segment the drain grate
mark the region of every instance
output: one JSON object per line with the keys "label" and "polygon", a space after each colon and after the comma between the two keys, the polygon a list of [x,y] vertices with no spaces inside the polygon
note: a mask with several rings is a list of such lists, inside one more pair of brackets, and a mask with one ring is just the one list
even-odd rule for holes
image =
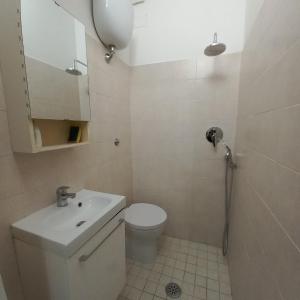
{"label": "drain grate", "polygon": [[173,298],[175,299],[180,297],[182,293],[182,291],[180,287],[177,283],[171,282],[172,283],[168,283],[165,288],[166,293],[168,297]]}

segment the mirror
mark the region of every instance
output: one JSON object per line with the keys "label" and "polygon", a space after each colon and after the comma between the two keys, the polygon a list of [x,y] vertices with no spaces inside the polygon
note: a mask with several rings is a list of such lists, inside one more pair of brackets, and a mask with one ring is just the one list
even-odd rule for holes
{"label": "mirror", "polygon": [[90,109],[87,62],[85,32],[85,26],[59,6],[53,0],[21,0],[21,11],[23,42],[31,113],[31,118],[36,119],[70,120],[83,121],[89,121],[91,113]]}

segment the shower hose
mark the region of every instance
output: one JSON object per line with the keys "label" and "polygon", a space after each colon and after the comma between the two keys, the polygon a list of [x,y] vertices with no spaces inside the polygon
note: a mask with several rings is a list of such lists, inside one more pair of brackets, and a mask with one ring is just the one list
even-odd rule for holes
{"label": "shower hose", "polygon": [[235,164],[233,162],[231,157],[226,157],[225,178],[225,222],[223,236],[223,243],[222,248],[223,256],[226,256],[228,252],[229,242],[229,237],[230,217],[230,212],[231,202],[232,192],[233,180]]}

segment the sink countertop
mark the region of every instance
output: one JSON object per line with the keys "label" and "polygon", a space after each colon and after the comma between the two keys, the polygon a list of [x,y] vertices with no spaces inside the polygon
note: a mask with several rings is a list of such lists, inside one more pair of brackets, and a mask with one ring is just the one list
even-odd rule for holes
{"label": "sink countertop", "polygon": [[106,224],[111,219],[126,206],[126,197],[124,196],[103,193],[87,190],[80,190],[74,199],[69,199],[69,205],[66,207],[58,207],[54,204],[38,211],[18,221],[11,226],[13,237],[38,247],[65,257],[70,257],[88,240]]}

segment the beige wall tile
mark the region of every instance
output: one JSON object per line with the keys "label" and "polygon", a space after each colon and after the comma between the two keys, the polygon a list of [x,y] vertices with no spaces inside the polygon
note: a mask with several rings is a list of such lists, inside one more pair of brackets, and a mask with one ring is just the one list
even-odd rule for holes
{"label": "beige wall tile", "polygon": [[240,54],[233,54],[220,57],[215,59],[204,57],[197,61],[193,60],[158,64],[136,67],[132,70],[130,100],[131,104],[131,122],[133,166],[133,190],[135,202],[148,202],[156,204],[167,210],[168,220],[166,228],[167,234],[180,238],[206,242],[220,246],[224,220],[224,149],[221,144],[216,151],[205,139],[205,131],[212,126],[219,126],[223,128],[226,142],[233,146],[238,95]]}
{"label": "beige wall tile", "polygon": [[[88,188],[100,191],[126,195],[130,202],[132,191],[131,145],[130,135],[129,82],[130,68],[115,58],[109,66],[104,60],[104,51],[100,43],[88,37],[88,57],[90,70],[91,88],[91,103],[92,113],[91,132],[91,144],[74,149],[29,155],[11,153],[7,124],[7,119],[2,92],[2,85],[0,84],[0,203],[0,268],[9,299],[14,300],[23,300],[12,241],[9,229],[10,224],[23,217],[54,202],[55,198],[55,189],[61,185],[70,185],[73,191],[77,191],[83,188]],[[120,139],[121,143],[119,147],[115,147],[113,142],[116,137]]]}
{"label": "beige wall tile", "polygon": [[2,83],[1,74],[1,67],[0,69],[0,110],[5,110],[5,103],[4,92]]}
{"label": "beige wall tile", "polygon": [[11,152],[10,140],[9,135],[7,118],[6,114],[4,111],[0,111],[0,142],[1,140],[0,147],[0,157],[6,155],[10,154]]}
{"label": "beige wall tile", "polygon": [[291,1],[288,6],[281,1],[270,1],[266,0],[257,19],[242,56],[236,146],[239,168],[236,178],[231,218],[230,267],[234,299],[259,299],[299,299],[300,260],[299,239],[299,201],[300,197],[299,160],[300,125],[299,104],[299,44],[300,40],[299,21],[299,1]]}

